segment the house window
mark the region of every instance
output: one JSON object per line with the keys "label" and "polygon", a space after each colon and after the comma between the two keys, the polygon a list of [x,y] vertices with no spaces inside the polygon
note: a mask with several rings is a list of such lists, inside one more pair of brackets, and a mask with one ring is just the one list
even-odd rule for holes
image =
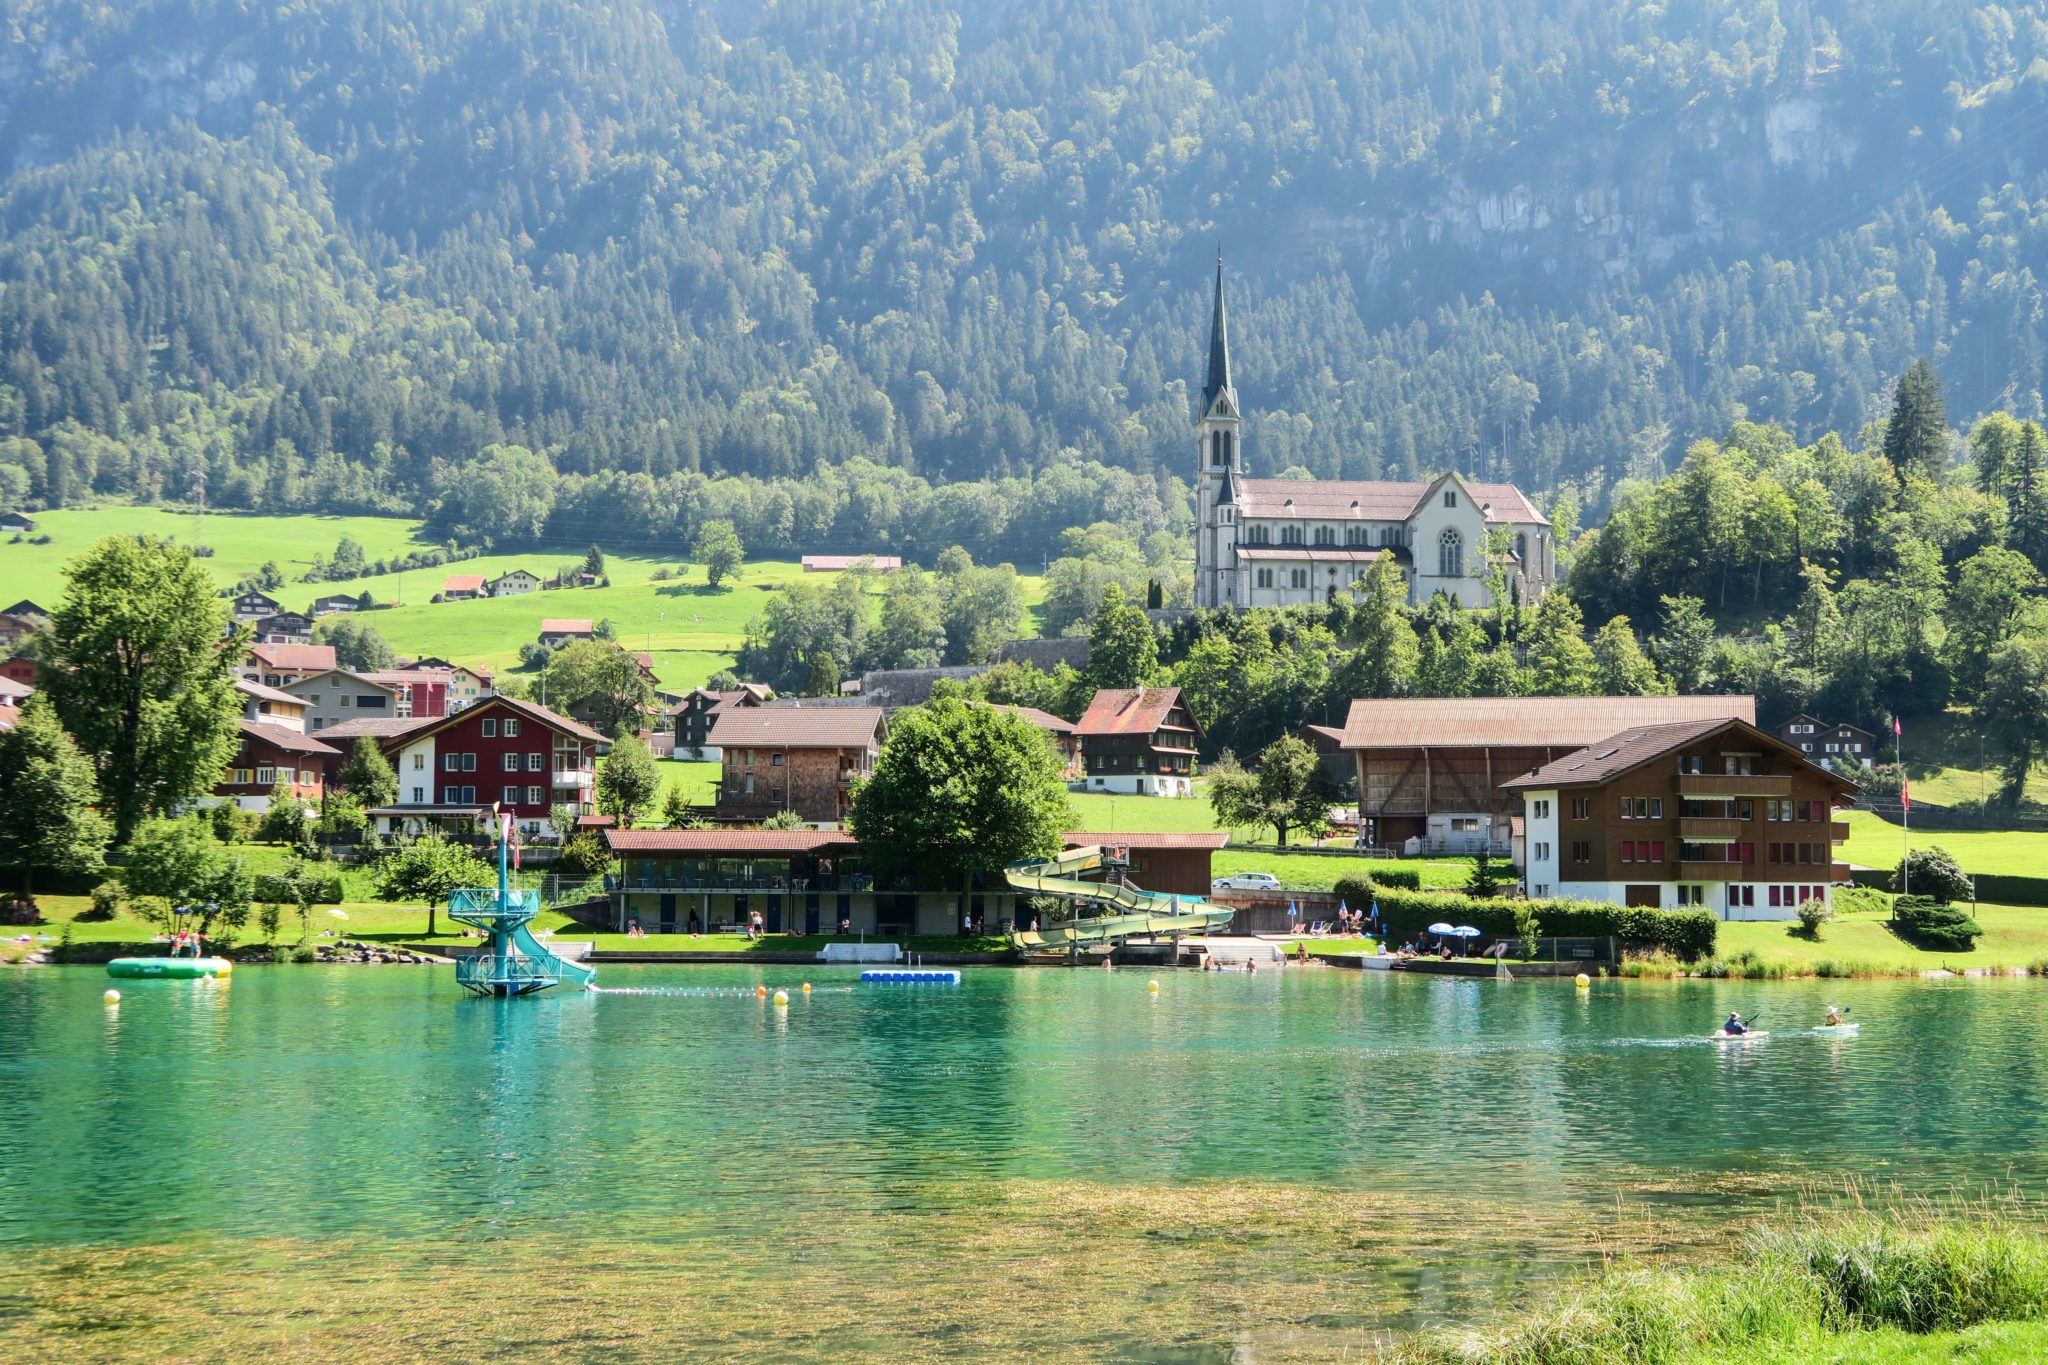
{"label": "house window", "polygon": [[1443,506],[1447,508],[1457,508],[1457,496],[1455,491],[1446,489],[1444,493],[1443,498]]}
{"label": "house window", "polygon": [[512,753],[506,753],[501,756],[501,767],[503,772],[520,772],[520,755]]}
{"label": "house window", "polygon": [[519,737],[521,731],[521,722],[518,718],[506,717],[503,723],[503,736],[509,738]]}
{"label": "house window", "polygon": [[412,790],[412,804],[423,804],[425,800],[424,793],[425,789],[419,786],[414,786]]}
{"label": "house window", "polygon": [[1687,906],[1698,907],[1704,905],[1704,887],[1700,885],[1688,885],[1682,884],[1677,887],[1677,903],[1681,906]]}
{"label": "house window", "polygon": [[1308,570],[1298,568],[1291,571],[1291,587],[1301,589],[1308,587]]}
{"label": "house window", "polygon": [[1534,845],[1534,857],[1538,860],[1548,860],[1550,856],[1550,845],[1546,842],[1539,842]]}
{"label": "house window", "polygon": [[1303,528],[1297,525],[1290,525],[1282,528],[1281,545],[1299,546],[1305,543]]}
{"label": "house window", "polygon": [[1464,572],[1462,536],[1455,528],[1446,528],[1439,537],[1439,576],[1450,578],[1462,577]]}
{"label": "house window", "polygon": [[532,752],[527,755],[526,769],[531,772],[541,772],[546,770],[546,754],[539,752]]}
{"label": "house window", "polygon": [[481,721],[481,736],[486,737],[497,737],[497,724],[494,718],[486,718]]}
{"label": "house window", "polygon": [[506,786],[501,789],[501,800],[503,804],[514,805],[519,803],[521,788],[516,786]]}
{"label": "house window", "polygon": [[1318,526],[1314,534],[1314,544],[1318,546],[1334,546],[1336,542],[1336,534],[1334,528],[1326,526]]}
{"label": "house window", "polygon": [[1549,817],[1550,811],[1550,802],[1546,800],[1536,800],[1532,804],[1531,814],[1533,818],[1544,819]]}
{"label": "house window", "polygon": [[1535,884],[1532,888],[1532,896],[1538,899],[1548,897],[1551,893],[1551,886],[1548,884]]}
{"label": "house window", "polygon": [[1590,797],[1573,798],[1572,807],[1572,817],[1576,820],[1586,820],[1591,818],[1591,801]]}
{"label": "house window", "polygon": [[527,786],[526,791],[526,804],[536,806],[543,803],[543,788],[539,786]]}
{"label": "house window", "polygon": [[1268,568],[1259,568],[1256,574],[1256,586],[1262,589],[1269,589],[1273,586],[1272,579],[1272,570]]}
{"label": "house window", "polygon": [[1591,841],[1573,841],[1571,846],[1573,862],[1581,863],[1591,862]]}
{"label": "house window", "polygon": [[1515,541],[1517,560],[1526,565],[1528,560],[1526,533],[1517,533]]}
{"label": "house window", "polygon": [[[353,700],[352,695],[343,693],[339,695],[336,703],[339,708],[346,709],[351,707]],[[317,706],[317,696],[313,700]]]}
{"label": "house window", "polygon": [[751,772],[744,774],[743,781],[743,790],[744,794],[750,796],[754,794],[755,790],[755,775]]}
{"label": "house window", "polygon": [[784,754],[777,752],[771,755],[771,767],[779,767],[783,766]]}
{"label": "house window", "polygon": [[461,772],[461,756],[453,751],[443,754],[444,764],[444,771],[451,772]]}

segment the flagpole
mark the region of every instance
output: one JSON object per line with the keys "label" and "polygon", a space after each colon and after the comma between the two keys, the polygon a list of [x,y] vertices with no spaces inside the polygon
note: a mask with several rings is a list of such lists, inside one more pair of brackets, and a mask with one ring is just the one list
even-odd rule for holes
{"label": "flagpole", "polygon": [[1895,750],[1901,777],[1902,833],[1901,894],[1910,894],[1910,804],[1909,781],[1903,756],[1902,724],[1896,714],[1894,718]]}

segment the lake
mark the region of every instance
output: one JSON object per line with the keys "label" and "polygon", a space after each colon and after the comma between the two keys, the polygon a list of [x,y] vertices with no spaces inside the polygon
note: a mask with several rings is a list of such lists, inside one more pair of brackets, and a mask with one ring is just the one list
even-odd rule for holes
{"label": "lake", "polygon": [[[0,972],[0,1357],[91,1360],[237,1358],[278,1349],[306,1359],[1022,1356],[1171,1361],[1319,1359],[1430,1321],[1480,1319],[1605,1251],[1690,1254],[1769,1210],[1860,1181],[1862,1194],[2040,1190],[2048,1173],[2048,999],[2037,981],[1500,984],[1297,967],[1258,974],[969,969],[960,987],[859,986],[845,968],[605,967],[604,985],[687,987],[686,996],[555,993],[513,1002],[465,998],[447,968],[247,968],[226,985],[123,981],[117,1009],[97,968]],[[1759,1010],[1770,1040],[1734,1046],[1700,1040],[1730,1009]],[[1827,1001],[1849,1004],[1865,1030],[1854,1040],[1806,1035]],[[740,992],[809,982],[785,1010]]]}

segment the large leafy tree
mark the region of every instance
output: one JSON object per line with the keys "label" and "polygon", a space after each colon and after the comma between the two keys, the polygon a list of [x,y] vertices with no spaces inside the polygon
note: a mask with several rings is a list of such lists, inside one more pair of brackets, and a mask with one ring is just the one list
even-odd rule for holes
{"label": "large leafy tree", "polygon": [[238,928],[245,921],[253,886],[252,876],[232,850],[218,841],[208,821],[192,815],[173,819],[151,819],[138,827],[129,843],[120,874],[132,895],[160,897],[175,907],[189,908],[199,916],[201,932],[209,932],[216,918]]}
{"label": "large leafy tree", "polygon": [[1598,682],[1598,691],[1604,695],[1644,696],[1669,694],[1672,689],[1655,665],[1641,650],[1628,617],[1617,615],[1601,627],[1591,645]]}
{"label": "large leafy tree", "polygon": [[358,671],[388,669],[397,662],[396,654],[374,625],[353,612],[334,616],[320,623],[315,633],[318,640],[333,647],[338,667]]}
{"label": "large leafy tree", "polygon": [[67,593],[38,644],[43,684],[64,727],[96,762],[99,787],[120,842],[125,842],[145,817],[173,810],[212,789],[237,748],[239,704],[233,681],[238,648],[225,637],[226,607],[189,550],[152,538],[114,536],[98,542],[66,568]]}
{"label": "large leafy tree", "polygon": [[947,644],[943,622],[943,606],[937,584],[931,575],[912,564],[888,576],[884,584],[879,624],[868,642],[874,666],[885,669],[937,667]]}
{"label": "large leafy tree", "polygon": [[2002,781],[1997,795],[2001,805],[2016,807],[2024,795],[2026,782],[2044,753],[2048,753],[2048,643],[2038,639],[2016,638],[1995,649],[1985,667],[1979,709],[1987,719],[1986,738],[1997,755]]}
{"label": "large leafy tree", "polygon": [[1418,662],[1417,641],[1406,606],[1406,586],[1397,562],[1389,552],[1378,555],[1361,579],[1352,585],[1359,598],[1348,615],[1346,641],[1354,647],[1350,666],[1344,674],[1350,696],[1382,698],[1400,695],[1413,685]]}
{"label": "large leafy tree", "polygon": [[1286,734],[1267,746],[1259,755],[1257,773],[1248,772],[1227,753],[1208,769],[1208,798],[1219,823],[1235,828],[1273,826],[1278,844],[1284,848],[1292,831],[1316,832],[1325,828],[1335,792],[1314,750],[1298,737]]}
{"label": "large leafy tree", "polygon": [[1091,632],[1090,674],[1098,687],[1123,689],[1145,686],[1157,666],[1158,648],[1157,633],[1142,608],[1127,602],[1122,586],[1113,582],[1107,586]]}
{"label": "large leafy tree", "polygon": [[720,588],[726,579],[738,576],[744,561],[745,550],[740,537],[730,521],[714,519],[706,522],[699,529],[691,553],[691,558],[705,567],[708,585],[714,589]]}
{"label": "large leafy tree", "polygon": [[591,725],[610,737],[638,731],[643,711],[654,699],[654,687],[640,668],[638,660],[612,641],[576,640],[553,654],[543,670],[542,681],[548,707],[565,712],[573,709],[588,717]]}
{"label": "large leafy tree", "polygon": [[438,907],[449,899],[455,889],[494,886],[497,872],[469,849],[432,836],[414,841],[378,863],[376,881],[379,897],[387,901],[424,902],[429,910],[428,935],[436,933]]}
{"label": "large leafy tree", "polygon": [[1585,638],[1583,620],[1576,602],[1566,592],[1548,593],[1534,614],[1525,644],[1532,693],[1544,696],[1578,696],[1598,694],[1601,682],[1598,660]]}
{"label": "large leafy tree", "polygon": [[91,765],[60,726],[51,702],[39,695],[30,697],[13,728],[0,733],[0,863],[18,872],[23,895],[33,893],[32,875],[39,869],[63,875],[82,875],[99,870],[112,829],[96,809],[99,797]]}
{"label": "large leafy tree", "polygon": [[622,828],[630,826],[641,814],[652,807],[660,788],[660,777],[653,759],[637,735],[626,735],[615,741],[598,767],[596,779],[596,803],[600,812],[613,817]]}
{"label": "large leafy tree", "polygon": [[973,874],[994,871],[1013,861],[1055,854],[1072,817],[1061,758],[1045,732],[1013,713],[945,698],[897,714],[873,775],[857,786],[849,823],[866,856],[885,872],[924,872],[941,881],[958,881],[965,891]]}

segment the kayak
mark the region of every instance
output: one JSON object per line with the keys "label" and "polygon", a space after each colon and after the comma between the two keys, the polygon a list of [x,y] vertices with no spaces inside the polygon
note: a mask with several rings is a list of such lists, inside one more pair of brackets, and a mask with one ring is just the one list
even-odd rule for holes
{"label": "kayak", "polygon": [[1817,1026],[1813,1031],[1816,1035],[1829,1036],[1854,1036],[1860,1029],[1860,1022],[1849,1022],[1838,1025],[1827,1025]]}
{"label": "kayak", "polygon": [[1717,1030],[1708,1037],[1716,1041],[1741,1042],[1765,1039],[1770,1036],[1769,1031],[1752,1030],[1741,1034],[1731,1034],[1723,1030]]}

